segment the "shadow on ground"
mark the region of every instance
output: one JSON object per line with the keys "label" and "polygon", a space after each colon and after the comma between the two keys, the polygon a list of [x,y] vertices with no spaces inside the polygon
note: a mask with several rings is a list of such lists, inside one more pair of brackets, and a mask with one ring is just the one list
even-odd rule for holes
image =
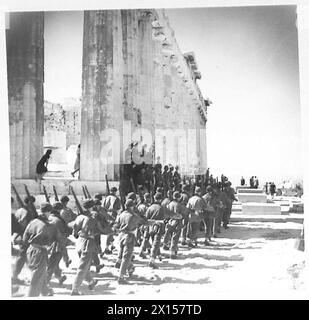
{"label": "shadow on ground", "polygon": [[284,240],[292,238],[298,238],[300,234],[300,229],[277,229],[271,228],[255,227],[251,228],[240,226],[231,225],[229,229],[223,233],[221,233],[217,238],[225,238],[242,240],[246,240],[254,238],[262,238],[270,240]]}

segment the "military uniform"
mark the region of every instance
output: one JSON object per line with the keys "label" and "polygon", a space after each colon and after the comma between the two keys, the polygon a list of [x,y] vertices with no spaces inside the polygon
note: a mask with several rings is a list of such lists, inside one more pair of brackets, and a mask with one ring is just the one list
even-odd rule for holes
{"label": "military uniform", "polygon": [[224,191],[225,192],[227,197],[226,204],[226,208],[224,212],[223,219],[223,225],[226,229],[228,226],[232,209],[232,205],[233,201],[237,201],[236,197],[235,196],[235,190],[231,187],[227,186]]}
{"label": "military uniform", "polygon": [[67,237],[70,235],[71,231],[67,226],[65,222],[60,216],[59,212],[52,212],[50,215],[48,220],[50,224],[55,226],[59,235],[58,239],[54,241],[51,245],[50,250],[50,255],[48,263],[47,274],[47,283],[51,280],[52,275],[54,274],[56,278],[60,281],[62,281],[62,277],[61,270],[59,266],[60,261],[64,254],[67,259],[67,251],[66,246],[68,241]]}
{"label": "military uniform", "polygon": [[[133,266],[132,261],[132,257],[134,248],[135,240],[135,232],[137,228],[140,224],[142,224],[146,221],[138,215],[133,212],[128,212],[130,211],[125,210],[118,216],[115,223],[115,228],[119,229],[119,246],[120,246],[118,259],[119,263],[121,261],[119,277],[122,279],[128,270],[132,269]],[[132,201],[131,199],[127,201]]]}
{"label": "military uniform", "polygon": [[189,219],[188,214],[188,210],[186,207],[189,199],[189,195],[187,192],[183,191],[181,194],[181,199],[180,201],[183,206],[187,209],[183,221],[183,227],[181,231],[181,236],[180,236],[182,244],[184,245],[186,242],[188,229]]}
{"label": "military uniform", "polygon": [[[178,243],[181,232],[183,226],[182,219],[169,219],[165,233],[164,238],[164,244],[168,244],[169,239],[171,239],[170,252],[171,258],[175,258],[177,254],[178,248]],[[175,200],[172,200],[167,207],[167,209],[173,214],[179,214],[183,217],[184,217],[186,213],[186,209],[185,208],[182,204]],[[179,197],[180,199],[180,195],[179,193]]]}
{"label": "military uniform", "polygon": [[215,194],[211,193],[207,193],[203,196],[203,200],[205,201],[207,207],[206,210],[206,217],[204,218],[205,230],[205,242],[207,245],[207,240],[211,240],[211,237],[215,234],[214,230],[215,224],[215,220],[219,213],[218,211],[220,207],[221,208],[222,208],[220,200],[219,200]]}
{"label": "military uniform", "polygon": [[75,220],[77,216],[69,207],[64,207],[60,212],[60,217],[65,221],[67,225],[71,222]]}
{"label": "military uniform", "polygon": [[161,239],[164,234],[165,230],[165,227],[163,223],[159,221],[159,220],[163,221],[165,215],[165,211],[163,207],[158,203],[155,202],[147,209],[146,214],[146,218],[149,219],[154,220],[158,220],[158,221],[158,223],[154,224],[149,227],[149,234],[152,240],[152,245],[150,254],[150,258],[153,260],[158,256],[160,255],[160,251]]}
{"label": "military uniform", "polygon": [[220,190],[218,195],[218,199],[221,201],[222,205],[218,209],[217,215],[215,221],[215,225],[214,230],[215,234],[221,232],[221,228],[223,216],[225,211],[227,208],[227,203],[228,201],[226,193],[224,191]]}
{"label": "military uniform", "polygon": [[50,224],[45,216],[39,216],[39,217],[31,221],[28,225],[23,235],[23,242],[26,247],[28,246],[27,253],[27,258],[28,266],[31,272],[31,277],[29,289],[28,296],[31,297],[39,296],[40,294],[44,295],[48,295],[50,291],[47,285],[47,275],[48,255],[47,250],[48,246],[55,241],[59,241],[60,237],[57,230],[54,225]]}
{"label": "military uniform", "polygon": [[188,201],[187,205],[187,209],[189,210],[190,217],[189,215],[189,229],[188,236],[190,240],[189,246],[194,244],[197,245],[197,235],[199,228],[201,222],[204,218],[203,214],[206,210],[206,204],[204,200],[197,194],[193,195]]}
{"label": "military uniform", "polygon": [[163,179],[161,171],[161,168],[159,171],[158,166],[153,175],[154,181],[154,192],[158,191],[157,190],[157,188],[163,187]]}
{"label": "military uniform", "polygon": [[79,257],[79,263],[76,276],[72,286],[72,294],[77,293],[79,288],[85,279],[89,284],[93,283],[93,279],[90,270],[91,263],[94,255],[97,249],[94,238],[96,233],[96,221],[91,217],[90,213],[87,209],[84,214],[78,216],[75,221],[73,228],[74,235],[78,237],[76,245],[77,252]]}
{"label": "military uniform", "polygon": [[[18,255],[15,262],[13,266],[12,275],[13,282],[14,281],[19,281],[18,276],[20,273],[26,262],[27,258],[27,248],[23,246],[21,246]],[[23,234],[27,226],[33,218],[33,216],[30,210],[25,208],[19,208],[19,209],[15,211],[15,217],[20,227],[20,231],[21,235]]]}
{"label": "military uniform", "polygon": [[[109,194],[104,200],[102,206],[113,219],[115,220],[118,214],[118,212],[121,208],[121,203],[119,198],[114,194]],[[114,238],[113,235],[108,235],[106,241],[106,248],[108,248],[114,242]]]}

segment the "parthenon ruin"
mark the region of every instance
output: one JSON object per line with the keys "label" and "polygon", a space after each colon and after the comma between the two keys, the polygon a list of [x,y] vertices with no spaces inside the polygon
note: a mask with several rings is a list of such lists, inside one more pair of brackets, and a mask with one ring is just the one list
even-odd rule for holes
{"label": "parthenon ruin", "polygon": [[[182,172],[189,174],[199,171],[205,172],[207,167],[206,136],[206,128],[208,100],[204,100],[196,80],[201,78],[193,52],[183,54],[178,46],[173,29],[164,10],[105,10],[84,12],[82,71],[81,130],[81,181],[103,181],[107,173],[109,180],[120,180],[120,166],[123,162],[125,150],[133,140],[141,142],[151,148],[153,164],[158,158],[164,164],[171,163],[179,165]],[[37,160],[43,155],[44,114],[44,12],[39,12],[8,13],[7,34],[7,55],[11,160],[11,179],[34,179]]]}

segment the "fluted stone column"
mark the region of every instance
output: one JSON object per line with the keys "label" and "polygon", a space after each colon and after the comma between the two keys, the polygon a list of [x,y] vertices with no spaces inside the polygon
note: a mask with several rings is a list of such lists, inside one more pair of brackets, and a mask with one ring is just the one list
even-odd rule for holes
{"label": "fluted stone column", "polygon": [[154,83],[155,81],[154,73],[155,45],[152,35],[152,22],[155,18],[153,10],[146,10],[138,10],[138,31],[139,73],[138,93],[142,119],[141,125],[143,129],[149,130],[151,137],[147,142],[147,137],[143,136],[144,141],[143,142],[147,144],[149,148],[154,145],[155,133],[155,124],[154,120],[155,110],[155,95],[156,95]]}
{"label": "fluted stone column", "polygon": [[27,179],[35,177],[36,164],[43,154],[44,114],[43,99],[44,65],[44,12],[32,12],[24,13],[9,13],[9,27],[7,30],[7,61],[8,83],[9,113],[10,135],[11,177],[16,179],[21,178]]}
{"label": "fluted stone column", "polygon": [[81,123],[81,180],[87,180],[96,181],[105,179],[105,174],[107,174],[107,155],[101,152],[106,144],[101,142],[101,135],[109,126],[112,122],[113,118],[111,115],[112,103],[112,87],[113,65],[113,11],[102,10],[104,11],[85,11],[84,16],[83,58],[82,81],[82,100]]}
{"label": "fluted stone column", "polygon": [[138,114],[138,97],[137,99],[138,91],[138,76],[137,72],[138,58],[137,60],[138,52],[138,35],[137,37],[138,23],[137,10],[121,10],[122,32],[122,47],[124,68],[123,69],[123,96],[124,118],[127,121],[131,121],[132,125],[132,130],[138,128],[139,121]]}

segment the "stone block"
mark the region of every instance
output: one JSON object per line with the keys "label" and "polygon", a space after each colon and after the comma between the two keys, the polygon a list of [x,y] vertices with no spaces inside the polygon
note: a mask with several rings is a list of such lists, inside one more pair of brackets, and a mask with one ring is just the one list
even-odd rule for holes
{"label": "stone block", "polygon": [[249,188],[248,190],[248,188],[242,189],[244,188],[239,188],[238,190],[237,188],[237,193],[239,194],[243,193],[258,194],[264,193],[263,189],[253,189]]}
{"label": "stone block", "polygon": [[267,203],[267,198],[266,194],[256,194],[244,193],[240,193],[242,194],[238,194],[237,197],[239,201],[239,202],[244,203],[252,202],[259,203]]}
{"label": "stone block", "polygon": [[247,203],[242,205],[242,214],[247,215],[281,215],[281,209],[280,205],[275,204],[261,203]]}

